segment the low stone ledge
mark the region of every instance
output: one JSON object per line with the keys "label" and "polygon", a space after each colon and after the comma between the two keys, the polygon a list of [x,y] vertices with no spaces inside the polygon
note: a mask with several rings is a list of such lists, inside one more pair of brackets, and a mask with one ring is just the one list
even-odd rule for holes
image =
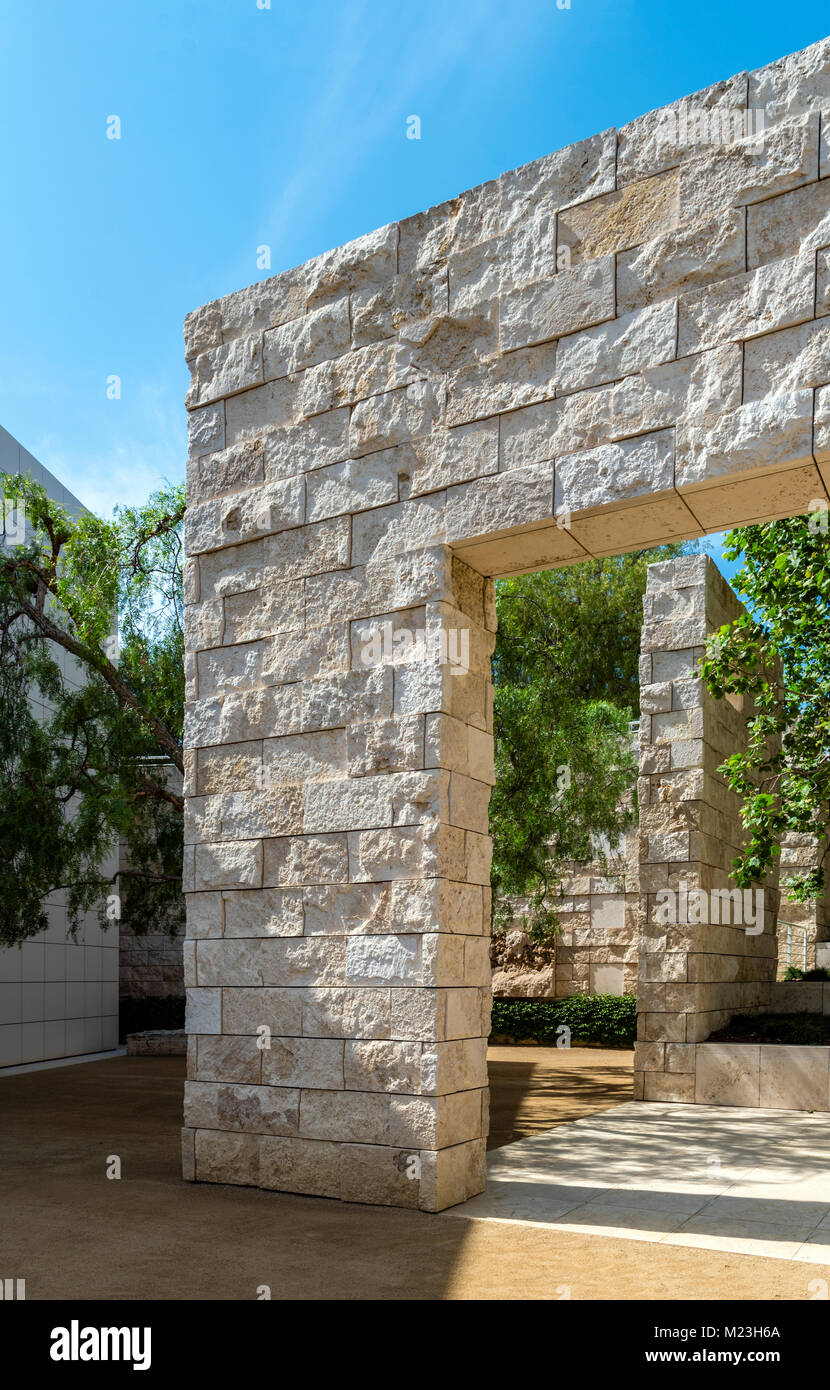
{"label": "low stone ledge", "polygon": [[182,1028],[172,1030],[150,1030],[126,1035],[126,1056],[158,1056],[187,1055],[187,1034]]}
{"label": "low stone ledge", "polygon": [[769,1000],[764,1012],[775,1014],[805,1013],[830,1014],[830,981],[777,981],[771,985]]}
{"label": "low stone ledge", "polygon": [[704,1043],[695,1046],[695,1103],[700,1104],[795,1110],[813,1112],[830,1112],[830,1046],[769,1044]]}

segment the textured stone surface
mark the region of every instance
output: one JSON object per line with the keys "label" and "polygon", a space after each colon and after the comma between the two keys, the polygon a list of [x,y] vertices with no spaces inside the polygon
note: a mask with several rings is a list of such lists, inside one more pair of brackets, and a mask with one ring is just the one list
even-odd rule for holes
{"label": "textured stone surface", "polygon": [[[826,41],[755,74],[742,74],[615,131],[608,130],[210,305],[187,317],[185,350],[191,370],[187,601],[187,733],[188,1032],[197,1044],[189,1144],[196,1180],[232,1181],[437,1209],[480,1189],[486,1123],[483,1076],[459,1061],[457,1091],[426,1083],[425,1048],[481,1042],[489,1025],[486,948],[487,803],[492,776],[493,575],[564,563],[791,512],[826,496],[819,468],[829,453],[822,328],[830,309],[830,263],[820,117],[830,106],[830,50]],[[643,1074],[655,1098],[690,1098],[688,1055],[701,991],[725,986],[685,941],[664,938],[643,953],[644,984],[663,993],[643,1020]],[[682,684],[666,710],[664,689],[652,691],[654,731],[642,775],[693,785],[708,737],[696,691]],[[678,826],[655,814],[644,862],[653,879],[677,852],[699,865],[722,827]],[[700,612],[648,619],[649,655],[696,651]],[[269,1060],[209,1051],[221,1039],[263,1041],[268,1030],[285,1050]],[[765,127],[752,138],[743,129],[745,107],[764,109]],[[295,1048],[291,1040],[333,1042],[325,1051]]]}
{"label": "textured stone surface", "polygon": [[[731,861],[742,842],[739,799],[727,789],[717,768],[727,754],[741,749],[746,738],[744,709],[733,702],[716,702],[694,676],[708,634],[743,610],[708,556],[699,555],[650,566],[644,606],[640,736],[639,829],[640,858],[639,1015],[635,1065],[645,1098],[754,1106],[759,1104],[757,1058],[754,1071],[746,1065],[749,1049],[737,1048],[734,1067],[729,1061],[730,1047],[688,1049],[727,1022],[731,1014],[761,1008],[771,996],[777,949],[774,932],[778,901],[777,876],[765,885],[760,934],[746,933],[742,922],[694,922],[692,912],[681,907],[680,892],[698,889],[709,895],[730,886]],[[674,893],[674,924],[660,913],[664,889]],[[667,1079],[679,1072],[689,1079],[684,1088]]]}

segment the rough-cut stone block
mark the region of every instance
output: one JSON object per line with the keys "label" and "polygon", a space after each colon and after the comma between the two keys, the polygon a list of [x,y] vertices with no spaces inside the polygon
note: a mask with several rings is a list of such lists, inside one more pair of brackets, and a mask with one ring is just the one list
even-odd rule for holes
{"label": "rough-cut stone block", "polygon": [[446,424],[452,426],[487,417],[498,411],[507,411],[553,397],[555,393],[556,342],[517,350],[504,357],[465,367],[450,376],[446,412]]}
{"label": "rough-cut stone block", "polygon": [[225,342],[255,331],[263,331],[298,317],[306,311],[306,290],[301,269],[292,269],[231,294],[216,302],[220,315],[222,335]]}
{"label": "rough-cut stone block", "polygon": [[830,243],[830,182],[825,178],[820,182],[815,182],[747,207],[747,269],[751,270],[761,265]]}
{"label": "rough-cut stone block", "polygon": [[779,121],[789,116],[815,111],[830,104],[830,39],[823,39],[807,48],[782,58],[749,74],[749,105],[763,107],[767,121]]}
{"label": "rough-cut stone block", "polygon": [[201,406],[261,383],[263,379],[262,337],[258,333],[249,337],[236,339],[224,345],[212,349],[196,358],[192,368],[192,382],[187,399],[188,406]]}
{"label": "rough-cut stone block", "polygon": [[[727,345],[657,366],[627,377],[610,391],[610,436],[616,438],[669,427],[690,416],[698,422],[710,416],[716,416],[741,405],[743,355],[739,344]],[[566,399],[577,400],[579,395]]]}
{"label": "rough-cut stone block", "polygon": [[579,449],[589,449],[610,438],[612,430],[612,390],[606,387],[582,392],[515,411],[502,417],[500,436],[500,466],[502,470],[527,467]]}
{"label": "rough-cut stone block", "polygon": [[261,440],[246,440],[228,449],[205,455],[191,457],[188,463],[187,480],[187,491],[189,503],[211,499],[227,493],[241,491],[264,481],[264,449]]}
{"label": "rough-cut stone block", "polygon": [[540,203],[548,213],[606,193],[614,188],[616,157],[616,130],[607,131],[571,145],[501,176],[499,183],[501,202],[501,231],[506,232],[511,228],[539,215]]}
{"label": "rough-cut stone block", "polygon": [[619,185],[646,178],[679,164],[686,158],[698,154],[701,137],[710,140],[722,138],[725,120],[727,135],[733,131],[732,120],[736,117],[743,118],[746,100],[747,74],[743,73],[639,117],[620,128],[617,157],[617,181]]}
{"label": "rough-cut stone block", "polygon": [[807,389],[767,397],[748,404],[710,422],[698,425],[691,421],[679,423],[677,431],[676,487],[686,487],[754,468],[768,468],[800,463],[812,456],[812,393]]}
{"label": "rough-cut stone block", "polygon": [[398,226],[393,224],[360,237],[336,249],[326,252],[306,263],[304,269],[309,311],[319,304],[328,303],[350,291],[364,288],[368,285],[385,283],[395,273],[398,243]]}
{"label": "rough-cut stone block", "polygon": [[262,872],[262,847],[261,842],[240,840],[226,843],[201,843],[196,845],[196,885],[201,889],[232,888],[247,888],[260,884]]}
{"label": "rough-cut stone block", "polygon": [[680,166],[678,207],[680,224],[686,225],[709,219],[713,208],[740,206],[803,184],[815,178],[818,170],[818,110],[812,115],[800,116],[764,131],[763,135],[716,147]]}
{"label": "rough-cut stone block", "polygon": [[[343,1146],[335,1142],[316,1141],[299,1138],[263,1136],[259,1143],[256,1183],[263,1188],[333,1198],[341,1197],[343,1190],[342,1176]],[[234,1180],[217,1175],[214,1180],[220,1181]],[[216,1167],[217,1174],[222,1171],[217,1162]]]}
{"label": "rough-cut stone block", "polygon": [[265,476],[270,479],[291,477],[325,467],[347,459],[349,452],[349,408],[343,407],[324,411],[298,423],[285,423],[283,427],[267,430],[260,439],[264,454]]}
{"label": "rough-cut stone block", "polygon": [[672,230],[629,251],[621,252],[617,257],[616,284],[616,313],[624,314],[692,288],[706,286],[745,270],[745,211],[729,210],[701,226]]}
{"label": "rough-cut stone block", "polygon": [[437,490],[496,472],[498,468],[499,446],[499,419],[489,419],[458,426],[414,442],[409,452],[409,466],[406,476],[407,492],[412,496]]}
{"label": "rough-cut stone block", "polygon": [[197,1128],[244,1132],[257,1134],[292,1135],[297,1134],[298,1120],[299,1091],[268,1085],[227,1084],[210,1081],[186,1081],[185,1086],[184,1113],[185,1125]]}
{"label": "rough-cut stone block", "polygon": [[594,508],[616,504],[671,489],[674,475],[674,439],[671,431],[663,431],[653,435],[648,435],[557,459],[555,511],[589,511]]}
{"label": "rough-cut stone block", "polygon": [[184,322],[185,356],[189,364],[206,352],[221,345],[222,341],[222,327],[220,301],[213,301],[186,315]]}
{"label": "rough-cut stone block", "polygon": [[769,395],[792,392],[822,385],[830,381],[830,322],[810,321],[797,326],[766,335],[746,344],[744,354],[744,399],[746,403],[758,401]]}
{"label": "rough-cut stone block", "polygon": [[553,469],[548,463],[526,468],[517,468],[501,476],[480,480],[448,489],[445,508],[447,536],[451,539],[469,536],[474,527],[481,533],[492,533],[522,525],[539,516],[553,517]]}
{"label": "rough-cut stone block", "polygon": [[678,225],[679,181],[674,170],[629,185],[559,214],[557,221],[558,246],[568,248],[572,264],[623,251],[660,235]]}
{"label": "rough-cut stone block", "polygon": [[815,456],[818,462],[822,464],[830,463],[830,387],[826,387],[816,392],[815,403],[815,423],[814,444]]}
{"label": "rough-cut stone block", "polygon": [[801,322],[812,317],[815,287],[815,262],[813,256],[804,254],[785,260],[777,261],[758,269],[682,295],[679,308],[678,353],[682,356],[738,338],[747,339]]}
{"label": "rough-cut stone block", "polygon": [[237,1034],[255,1037],[263,1030],[269,1030],[272,1036],[299,1036],[302,1031],[302,1004],[301,991],[297,989],[265,987],[226,987],[221,990],[222,998],[222,1030],[225,1035]]}
{"label": "rough-cut stone block", "polygon": [[559,341],[557,357],[557,393],[572,391],[620,378],[670,360],[675,356],[677,321],[677,304],[672,300],[622,316],[610,323],[575,334]]}
{"label": "rough-cut stone block", "polygon": [[487,240],[499,232],[498,183],[491,182],[463,193],[456,198],[402,221],[399,227],[398,269],[403,272],[424,268],[446,260],[452,253]]}
{"label": "rough-cut stone block", "polygon": [[352,339],[355,348],[368,346],[372,343],[395,337],[398,332],[409,331],[448,312],[448,272],[446,266],[428,266],[422,270],[396,276],[391,280],[356,291],[351,295]]}
{"label": "rough-cut stone block", "polygon": [[502,296],[500,318],[500,342],[502,353],[558,338],[615,316],[614,257],[607,255],[570,270],[565,270],[540,284],[510,292]]}
{"label": "rough-cut stone block", "polygon": [[[225,400],[225,441],[229,446],[240,440],[256,437],[268,429],[290,425],[299,417],[298,387],[295,382],[287,378],[271,382],[242,392]],[[220,449],[223,445],[217,442],[211,447]]]}
{"label": "rough-cut stone block", "polygon": [[273,1037],[268,1040],[269,1046],[258,1052],[262,1060],[262,1083],[273,1086],[339,1090],[344,1088],[344,1042],[333,1039],[286,1037]]}
{"label": "rough-cut stone block", "polygon": [[302,994],[302,1036],[308,1038],[371,1039],[390,1037],[390,992],[388,988],[373,988],[345,987],[341,988],[319,988],[291,993]]}
{"label": "rough-cut stone block", "polygon": [[225,444],[225,416],[224,401],[219,403],[192,410],[188,414],[188,431],[189,453],[192,458],[223,449]]}
{"label": "rough-cut stone block", "polygon": [[301,371],[322,361],[337,357],[348,350],[351,344],[351,328],[348,296],[333,303],[311,311],[298,321],[271,330],[263,336],[263,380],[270,381]]}

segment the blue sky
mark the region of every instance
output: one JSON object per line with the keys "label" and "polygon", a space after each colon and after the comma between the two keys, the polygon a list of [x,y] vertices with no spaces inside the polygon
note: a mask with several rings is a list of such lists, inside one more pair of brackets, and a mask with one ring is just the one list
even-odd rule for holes
{"label": "blue sky", "polygon": [[[776,1],[572,0],[568,9],[551,0],[424,0],[412,5],[373,0],[271,0],[270,10],[244,0],[5,0],[0,13],[0,98],[4,216],[0,221],[2,336],[0,343],[0,422],[89,506],[108,515],[115,502],[140,502],[160,480],[183,477],[185,441],[182,319],[197,305],[455,194],[558,147],[815,41],[828,31],[828,4]],[[122,399],[107,399],[106,379],[116,373],[122,380]],[[256,250],[271,246],[271,272],[257,270]],[[406,139],[406,118],[421,117],[421,140]],[[121,117],[121,140],[105,138],[110,115]]]}

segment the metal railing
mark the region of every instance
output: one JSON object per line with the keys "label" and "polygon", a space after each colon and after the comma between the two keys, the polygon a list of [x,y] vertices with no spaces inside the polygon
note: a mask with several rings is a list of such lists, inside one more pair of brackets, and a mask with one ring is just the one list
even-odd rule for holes
{"label": "metal railing", "polygon": [[808,933],[806,928],[798,924],[779,921],[777,925],[780,939],[781,929],[786,927],[785,948],[786,967],[790,968],[793,964],[793,932],[800,932],[802,936],[801,948],[802,960],[801,969],[807,970]]}

